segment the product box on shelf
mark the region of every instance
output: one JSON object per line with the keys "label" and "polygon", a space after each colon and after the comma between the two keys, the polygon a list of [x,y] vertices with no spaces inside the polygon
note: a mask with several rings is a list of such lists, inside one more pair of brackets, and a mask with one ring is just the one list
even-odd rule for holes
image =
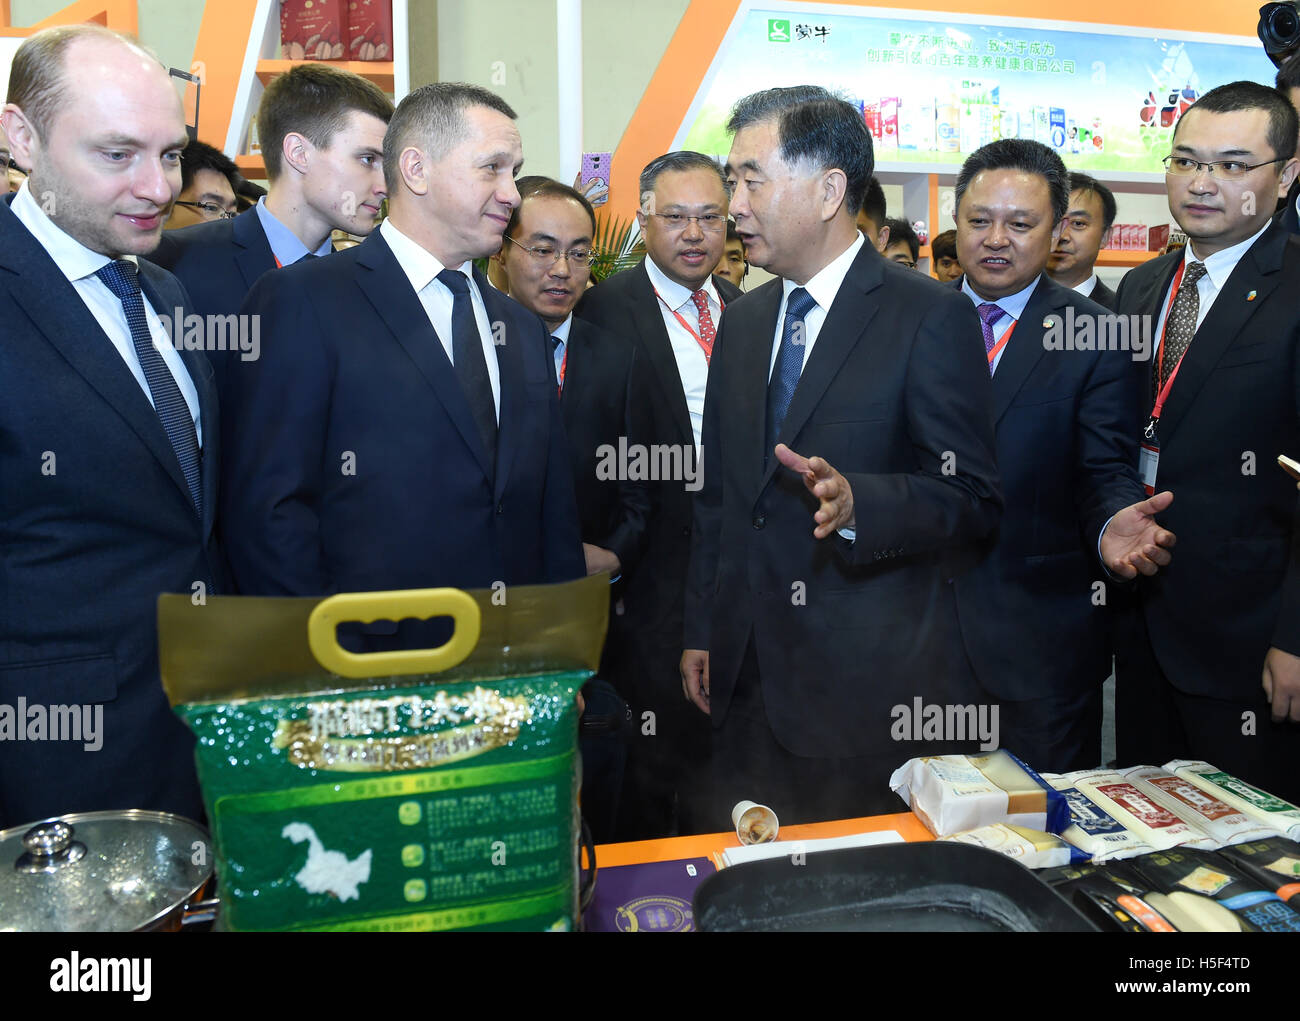
{"label": "product box on shelf", "polygon": [[348,6],[346,31],[345,36],[348,41],[348,59],[367,61],[391,61],[393,57],[393,20],[391,0],[347,0]]}
{"label": "product box on shelf", "polygon": [[282,0],[280,15],[282,57],[292,60],[314,59],[319,60],[336,60],[344,58],[343,29],[344,13],[343,0]]}

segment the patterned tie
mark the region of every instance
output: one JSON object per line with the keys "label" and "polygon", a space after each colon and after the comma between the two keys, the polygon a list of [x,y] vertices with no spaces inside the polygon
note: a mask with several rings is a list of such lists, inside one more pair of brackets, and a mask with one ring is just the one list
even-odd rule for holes
{"label": "patterned tie", "polygon": [[444,268],[436,278],[453,293],[452,332],[453,362],[456,373],[486,448],[489,464],[495,465],[498,426],[490,378],[476,321],[467,277],[459,271]]}
{"label": "patterned tie", "polygon": [[563,342],[559,337],[552,335],[551,338],[553,350],[553,356],[556,362],[555,366],[557,379],[557,394],[562,395],[566,365],[565,356],[560,354],[560,348]]}
{"label": "patterned tie", "polygon": [[775,446],[801,373],[806,348],[805,315],[818,304],[804,288],[796,287],[790,293],[785,314],[781,342],[769,384],[767,399],[767,440],[765,450],[765,466]]}
{"label": "patterned tie", "polygon": [[95,274],[122,303],[130,330],[134,348],[146,378],[155,409],[180,464],[196,511],[202,516],[200,453],[192,415],[175,379],[153,342],[137,276],[137,267],[128,261],[120,260],[106,264]]}
{"label": "patterned tie", "polygon": [[1193,261],[1187,264],[1182,280],[1167,317],[1164,334],[1165,349],[1159,365],[1161,370],[1154,386],[1156,396],[1178,364],[1191,342],[1196,330],[1199,307],[1198,281],[1206,274],[1206,268],[1202,262]]}
{"label": "patterned tie", "polygon": [[702,289],[694,292],[691,296],[697,310],[700,330],[700,337],[706,356],[706,362],[710,360],[714,341],[716,334],[716,329],[709,310],[707,293]]}
{"label": "patterned tie", "polygon": [[[996,303],[983,303],[978,306],[977,311],[981,319],[982,331],[986,349],[986,355],[990,355],[995,347],[995,339],[993,333],[993,324],[999,320],[1005,313]],[[991,360],[989,366],[990,375],[993,375],[994,364]]]}

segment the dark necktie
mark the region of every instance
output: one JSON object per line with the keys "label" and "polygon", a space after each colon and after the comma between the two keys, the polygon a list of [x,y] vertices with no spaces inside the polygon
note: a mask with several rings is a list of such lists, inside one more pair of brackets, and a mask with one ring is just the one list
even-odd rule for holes
{"label": "dark necktie", "polygon": [[[556,366],[557,380],[557,394],[562,395],[564,380],[565,361],[562,357],[560,364]],[[552,335],[551,337],[553,353],[557,353],[563,341],[559,337]]]}
{"label": "dark necktie", "polygon": [[[982,303],[976,308],[980,317],[983,337],[986,349],[986,356],[991,356],[996,343],[993,334],[993,326],[1005,313],[996,303]],[[988,364],[990,375],[994,372],[994,359],[989,359]]]}
{"label": "dark necktie", "polygon": [[129,261],[119,260],[106,265],[95,273],[122,303],[136,353],[146,378],[156,411],[180,464],[196,510],[202,514],[200,454],[192,415],[175,379],[153,342],[137,276],[137,268]]}
{"label": "dark necktie", "polygon": [[1196,330],[1199,307],[1198,281],[1206,274],[1206,268],[1203,262],[1192,261],[1188,263],[1167,317],[1164,333],[1164,349],[1162,358],[1158,361],[1159,373],[1155,385],[1155,392],[1157,396],[1189,346]]}
{"label": "dark necktie", "polygon": [[436,278],[453,293],[452,330],[453,362],[456,374],[470,407],[487,452],[489,464],[495,465],[498,427],[492,389],[469,288],[469,282],[464,273],[445,268]]}
{"label": "dark necktie", "polygon": [[781,341],[767,392],[767,441],[764,454],[765,464],[771,456],[801,374],[807,341],[804,317],[817,304],[805,288],[797,287],[791,291],[787,301]]}

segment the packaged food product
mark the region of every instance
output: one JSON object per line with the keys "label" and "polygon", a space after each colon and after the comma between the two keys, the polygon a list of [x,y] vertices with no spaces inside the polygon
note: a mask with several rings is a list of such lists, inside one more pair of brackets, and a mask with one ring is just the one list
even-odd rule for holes
{"label": "packaged food product", "polygon": [[994,823],[976,829],[946,836],[938,839],[967,843],[997,851],[1032,869],[1051,868],[1086,860],[1087,855],[1055,835],[1005,823]]}
{"label": "packaged food product", "polygon": [[1300,910],[1300,843],[1278,836],[1272,836],[1262,840],[1246,842],[1222,849],[1219,854],[1237,867],[1265,890],[1270,890],[1294,909]]}
{"label": "packaged food product", "polygon": [[1217,847],[1265,837],[1273,832],[1272,828],[1250,819],[1247,815],[1184,778],[1175,775],[1160,767],[1141,766],[1124,771],[1122,775],[1150,794],[1155,801],[1167,808],[1184,821],[1189,823],[1210,836]]}
{"label": "packaged food product", "polygon": [[1148,892],[1116,871],[1116,866],[1106,866],[1054,884],[1054,888],[1092,921],[1104,929],[1137,932],[1174,932],[1177,928],[1149,900]]}
{"label": "packaged food product", "polygon": [[1009,753],[999,750],[983,756],[947,755],[916,758],[908,761],[891,776],[890,785],[935,836],[944,836],[996,822],[1007,822],[1047,832],[1068,826],[1068,810],[1059,795]]}
{"label": "packaged food product", "polygon": [[1061,831],[1061,836],[1074,846],[1088,853],[1094,862],[1122,859],[1149,852],[1153,849],[1134,832],[1124,826],[1081,792],[1066,778],[1057,774],[1042,774],[1042,778],[1065,798],[1070,814],[1070,825]]}
{"label": "packaged food product", "polygon": [[1065,779],[1072,781],[1077,789],[1134,833],[1145,843],[1157,849],[1166,849],[1184,844],[1213,847],[1212,839],[1175,815],[1117,772],[1103,769],[1064,774]]}
{"label": "packaged food product", "polygon": [[[570,929],[577,925],[578,756],[576,692],[598,663],[608,611],[607,582],[598,577],[563,585],[510,588],[503,602],[496,591],[433,590],[344,594],[320,600],[210,596],[200,607],[184,596],[161,596],[159,603],[160,658],[164,686],[177,712],[195,733],[198,773],[214,839],[223,928],[234,930],[314,930]],[[358,655],[338,647],[339,623],[451,616],[456,626],[449,643],[439,648]]]}
{"label": "packaged food product", "polygon": [[282,57],[291,60],[339,60],[345,57],[345,48],[342,41],[344,13],[343,0],[282,0],[280,10]]}
{"label": "packaged food product", "polygon": [[1300,913],[1288,905],[1273,891],[1262,887],[1219,853],[1182,847],[1135,858],[1126,863],[1152,890],[1169,897],[1171,911],[1164,911],[1155,893],[1146,898],[1185,931],[1255,931],[1300,933]]}
{"label": "packaged food product", "polygon": [[1218,769],[1207,762],[1196,760],[1174,760],[1163,765],[1166,770],[1188,780],[1256,820],[1270,827],[1274,832],[1294,840],[1300,840],[1300,808]]}
{"label": "packaged food product", "polygon": [[391,0],[348,0],[345,37],[348,41],[347,59],[366,61],[393,61],[393,17]]}

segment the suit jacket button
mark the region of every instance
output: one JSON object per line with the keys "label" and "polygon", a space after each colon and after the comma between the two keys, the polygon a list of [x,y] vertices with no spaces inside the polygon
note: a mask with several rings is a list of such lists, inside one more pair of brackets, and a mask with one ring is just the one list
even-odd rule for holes
{"label": "suit jacket button", "polygon": [[682,532],[683,536],[691,536],[691,526],[688,525],[683,527]]}
{"label": "suit jacket button", "polygon": [[498,502],[496,509],[497,514],[500,515],[504,513],[504,508],[503,503]]}
{"label": "suit jacket button", "polygon": [[753,518],[752,523],[754,529],[759,530],[763,529],[765,526],[765,515],[758,515]]}

